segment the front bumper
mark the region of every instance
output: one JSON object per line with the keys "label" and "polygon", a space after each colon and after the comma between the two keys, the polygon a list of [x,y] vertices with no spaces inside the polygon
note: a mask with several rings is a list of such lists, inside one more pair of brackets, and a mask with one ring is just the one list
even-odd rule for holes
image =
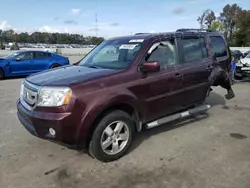
{"label": "front bumper", "polygon": [[238,66],[240,65],[236,66],[234,73],[235,76],[242,77],[250,77],[250,66]]}
{"label": "front bumper", "polygon": [[[77,148],[78,144],[77,143],[76,130],[77,130],[73,124],[72,126],[72,120],[71,113],[51,113],[43,112],[31,111],[25,108],[20,101],[19,99],[17,102],[17,115],[20,122],[21,122],[28,132],[37,137],[55,142],[61,144],[70,148]],[[50,134],[49,129],[49,128],[53,128],[56,132],[54,136]]]}

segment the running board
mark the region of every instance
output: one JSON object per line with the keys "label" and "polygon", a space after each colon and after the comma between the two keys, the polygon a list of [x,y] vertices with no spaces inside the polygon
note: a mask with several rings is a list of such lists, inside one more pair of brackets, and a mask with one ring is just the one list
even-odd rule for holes
{"label": "running board", "polygon": [[211,108],[211,106],[209,105],[202,105],[191,109],[190,110],[175,114],[168,116],[165,117],[149,123],[147,124],[146,125],[146,129],[149,129],[162,125],[173,121],[182,119],[188,117],[196,115],[200,113],[205,112]]}

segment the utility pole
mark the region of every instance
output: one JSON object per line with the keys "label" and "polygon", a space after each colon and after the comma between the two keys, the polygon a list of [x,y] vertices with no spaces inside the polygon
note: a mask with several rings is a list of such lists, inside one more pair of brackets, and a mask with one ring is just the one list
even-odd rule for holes
{"label": "utility pole", "polygon": [[96,7],[95,20],[95,33],[97,38],[98,34],[98,18],[97,15],[98,17],[97,12],[98,12],[97,8],[97,4],[98,4],[97,0],[95,2],[96,6],[94,7]]}

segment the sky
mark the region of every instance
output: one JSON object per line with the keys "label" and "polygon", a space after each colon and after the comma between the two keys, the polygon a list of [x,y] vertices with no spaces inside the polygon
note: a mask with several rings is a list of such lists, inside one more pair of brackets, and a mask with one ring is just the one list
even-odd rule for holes
{"label": "sky", "polygon": [[162,32],[173,31],[179,28],[199,28],[197,17],[201,15],[204,10],[211,9],[218,15],[226,4],[231,4],[236,3],[241,7],[245,9],[250,9],[250,5],[249,0],[162,0],[90,0],[1,0],[0,23],[0,29],[4,30],[13,29],[17,32],[32,32],[36,31],[47,32],[62,32],[83,34],[85,36],[96,36],[95,18],[97,13],[97,36],[108,38],[116,36],[133,34],[137,32]]}

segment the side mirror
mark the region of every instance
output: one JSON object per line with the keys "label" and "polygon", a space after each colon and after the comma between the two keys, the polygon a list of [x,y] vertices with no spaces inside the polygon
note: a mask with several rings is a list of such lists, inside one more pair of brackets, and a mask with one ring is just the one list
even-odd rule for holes
{"label": "side mirror", "polygon": [[20,58],[16,58],[15,61],[20,61],[21,59]]}
{"label": "side mirror", "polygon": [[152,61],[150,62],[146,62],[141,65],[141,71],[144,72],[156,72],[160,71],[160,63],[156,61]]}

